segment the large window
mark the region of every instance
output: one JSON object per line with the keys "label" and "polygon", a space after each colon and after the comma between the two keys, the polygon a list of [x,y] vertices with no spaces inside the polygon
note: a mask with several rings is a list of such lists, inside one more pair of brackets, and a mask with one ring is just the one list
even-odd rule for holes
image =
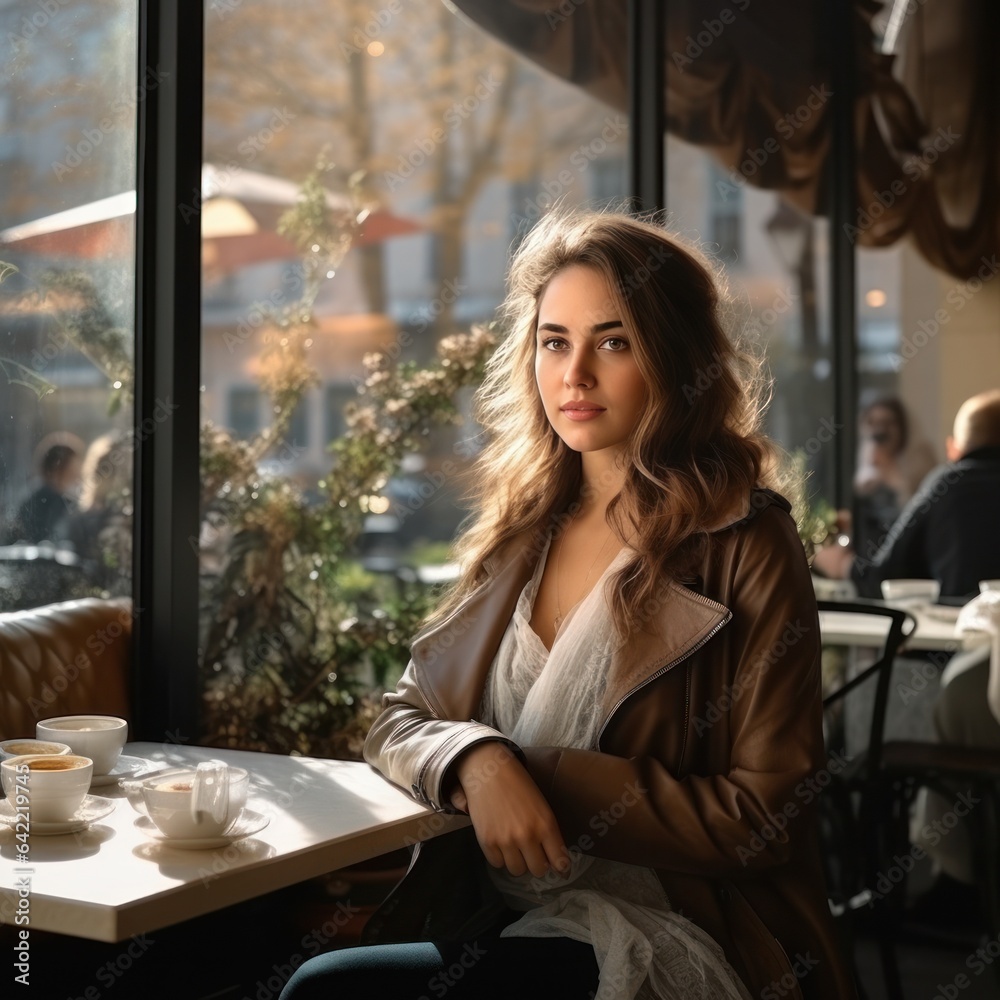
{"label": "large window", "polygon": [[[41,4],[10,0],[0,7],[5,43],[0,118],[0,611],[84,595],[138,593],[146,612],[135,621],[144,676],[137,713],[205,740],[323,751],[310,734],[364,729],[363,693],[394,678],[416,623],[450,573],[447,548],[463,516],[462,475],[479,446],[469,402],[493,331],[472,332],[495,315],[509,249],[551,205],[614,203],[650,186],[651,155],[628,168],[630,66],[621,5],[580,5],[558,17],[517,4],[459,4],[510,45],[500,44],[440,0],[370,5],[357,0],[247,0],[176,6],[112,0]],[[711,29],[697,4],[668,4],[667,88],[666,207],[671,223],[723,262],[745,325],[776,377],[768,430],[808,465],[813,499],[830,500],[851,479],[844,429],[850,426],[850,284],[830,288],[831,262],[848,278],[856,255],[859,394],[897,394],[917,415],[911,426],[936,452],[961,399],[996,382],[998,287],[987,253],[977,278],[951,279],[925,262],[964,248],[962,230],[874,251],[847,245],[823,214],[854,220],[846,192],[864,173],[841,168],[850,130],[828,127],[824,90],[809,91],[819,34],[737,4]],[[728,99],[775,81],[778,87],[744,116]],[[918,110],[944,128],[940,108],[960,108],[927,90]],[[796,60],[767,60],[767,45],[784,46],[786,25],[796,38]],[[795,74],[805,105],[772,99]],[[979,192],[952,173],[940,190]],[[924,83],[948,75],[912,63]],[[916,34],[921,6],[905,15]],[[136,231],[143,248],[136,282]],[[199,732],[194,702],[208,720]]]}
{"label": "large window", "polygon": [[244,3],[207,9],[203,199],[202,453],[204,514],[213,530],[203,533],[201,644],[209,738],[252,745],[339,751],[328,734],[349,729],[364,692],[401,672],[413,627],[436,594],[429,581],[448,577],[447,549],[463,516],[461,476],[478,447],[469,411],[475,371],[488,349],[488,335],[470,333],[495,317],[509,247],[553,204],[603,204],[626,197],[627,126],[623,116],[521,60],[437,0],[373,7],[364,3]]}
{"label": "large window", "polygon": [[136,80],[137,4],[128,0],[66,4],[6,3],[0,11],[0,30],[4,38],[4,89],[0,102],[0,499],[0,610],[23,608],[78,596],[131,593],[132,460],[137,436],[132,432],[134,273],[135,142],[137,105],[157,79]]}

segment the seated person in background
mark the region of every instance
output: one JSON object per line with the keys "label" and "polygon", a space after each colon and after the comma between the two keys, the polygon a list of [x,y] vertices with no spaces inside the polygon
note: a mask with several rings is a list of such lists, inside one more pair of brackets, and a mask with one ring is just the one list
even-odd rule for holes
{"label": "seated person in background", "polygon": [[[862,596],[879,597],[881,580],[896,578],[933,578],[941,582],[941,596],[966,600],[978,593],[978,580],[1000,578],[1000,390],[991,390],[969,398],[959,409],[947,445],[948,463],[931,472],[891,529],[881,547],[871,559],[856,558],[846,549],[835,545],[818,552],[813,567],[828,575],[853,578]],[[969,834],[964,821],[949,823],[948,837],[933,834],[935,820],[948,819],[961,788],[949,798],[934,792],[922,792],[911,820],[911,840],[932,858],[938,877],[933,887],[916,905],[917,914],[937,920],[976,917],[977,907]],[[1000,725],[990,709],[986,696],[991,666],[988,649],[959,653],[946,665],[938,686],[936,681],[926,690],[938,692],[931,706],[934,738],[942,743],[1000,751]],[[903,710],[912,717],[916,711],[915,696],[911,694]],[[896,670],[905,669],[905,661],[897,661]]]}
{"label": "seated person in background", "polygon": [[66,537],[81,560],[88,579],[117,597],[131,594],[132,453],[134,444],[129,436],[120,432],[112,432],[97,439],[90,445],[83,463],[82,484],[79,511],[66,522]]}
{"label": "seated person in background", "polygon": [[851,549],[833,545],[816,553],[813,566],[820,574],[836,578],[852,578],[861,597],[881,597],[881,581],[898,578],[932,578],[941,582],[941,597],[968,600],[978,594],[978,580],[1000,577],[1000,389],[986,391],[966,400],[959,409],[946,448],[949,462],[931,471],[877,548],[872,542],[869,550],[856,555]]}
{"label": "seated person in background", "polygon": [[883,396],[875,399],[862,408],[859,421],[860,441],[857,470],[854,481],[857,520],[852,532],[857,550],[865,553],[872,542],[875,550],[919,485],[935,464],[933,453],[925,441],[915,441],[905,407],[897,397]]}
{"label": "seated person in background", "polygon": [[34,544],[45,540],[55,541],[60,535],[63,524],[76,508],[71,493],[81,478],[81,462],[79,453],[70,444],[56,443],[47,447],[42,455],[39,472],[42,483],[20,506],[8,533],[8,543],[24,542]]}

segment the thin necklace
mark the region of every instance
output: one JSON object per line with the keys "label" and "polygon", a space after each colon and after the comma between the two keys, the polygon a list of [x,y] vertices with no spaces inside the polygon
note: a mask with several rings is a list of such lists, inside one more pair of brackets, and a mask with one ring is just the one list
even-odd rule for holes
{"label": "thin necklace", "polygon": [[[559,549],[556,554],[556,614],[554,620],[554,627],[557,631],[561,626],[564,617],[561,611],[561,589],[560,585],[561,571],[561,558],[565,533],[560,539]],[[608,535],[591,564],[583,583],[583,591],[586,595],[586,585],[597,562],[613,535],[613,530],[609,529]]]}

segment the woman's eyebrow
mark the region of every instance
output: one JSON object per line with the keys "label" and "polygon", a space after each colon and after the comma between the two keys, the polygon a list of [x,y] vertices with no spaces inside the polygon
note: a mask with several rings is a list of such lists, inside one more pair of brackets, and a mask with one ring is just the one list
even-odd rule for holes
{"label": "woman's eyebrow", "polygon": [[[624,326],[620,320],[612,320],[596,324],[591,327],[590,333],[594,334],[598,334],[607,330]],[[544,330],[552,332],[563,333],[569,332],[566,327],[552,322],[549,322],[539,325],[538,330]]]}

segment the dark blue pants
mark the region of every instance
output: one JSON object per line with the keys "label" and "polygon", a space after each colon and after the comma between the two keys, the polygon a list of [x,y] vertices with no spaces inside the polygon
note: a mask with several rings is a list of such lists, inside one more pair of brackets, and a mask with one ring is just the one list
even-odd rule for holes
{"label": "dark blue pants", "polygon": [[441,944],[424,942],[353,947],[323,954],[306,962],[296,971],[280,995],[280,1000],[337,1000],[355,997],[376,997],[380,1000],[431,1000],[445,996],[450,1000],[553,1000],[590,1000],[598,986],[598,969],[592,945],[565,938],[528,938],[484,936],[472,942]]}

